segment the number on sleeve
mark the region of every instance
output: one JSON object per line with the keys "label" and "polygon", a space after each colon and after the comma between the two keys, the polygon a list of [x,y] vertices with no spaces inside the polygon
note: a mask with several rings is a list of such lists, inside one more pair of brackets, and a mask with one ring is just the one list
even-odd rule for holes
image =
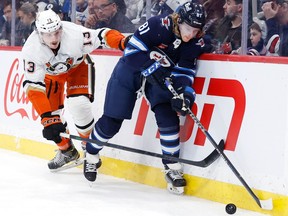
{"label": "number on sleeve", "polygon": [[83,46],[84,44],[84,46],[88,45],[92,45],[92,41],[90,32],[83,32],[84,40]]}
{"label": "number on sleeve", "polygon": [[149,25],[148,27],[148,22],[146,22],[143,24],[138,28],[139,32],[140,35],[144,34],[150,30]]}
{"label": "number on sleeve", "polygon": [[23,59],[24,63],[24,71],[26,71],[30,73],[33,73],[35,70],[35,63],[33,62],[28,61],[26,65],[25,59],[24,61]]}

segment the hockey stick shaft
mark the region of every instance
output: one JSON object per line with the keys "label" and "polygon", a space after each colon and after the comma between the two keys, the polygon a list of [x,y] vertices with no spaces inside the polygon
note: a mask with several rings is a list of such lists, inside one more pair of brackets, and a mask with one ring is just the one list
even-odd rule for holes
{"label": "hockey stick shaft", "polygon": [[[198,119],[188,107],[189,113],[189,114],[194,121],[211,143],[213,146],[218,152],[223,159],[245,188],[248,192],[253,198],[255,200],[259,207],[264,209],[269,210],[273,209],[273,206],[272,199],[264,200],[260,200],[255,194],[232,163],[228,158],[224,152],[220,150],[215,141]],[[179,94],[177,93],[171,83],[168,79],[165,79],[165,84],[168,89],[173,95],[174,96],[180,98]]]}
{"label": "hockey stick shaft", "polygon": [[[173,157],[168,155],[164,155],[148,151],[133,148],[115,144],[110,143],[106,142],[103,142],[96,140],[86,138],[82,138],[82,137],[70,134],[64,133],[60,133],[61,136],[66,138],[93,143],[117,149],[131,152],[150,156],[169,160],[176,162],[202,167],[206,167],[216,160],[218,157],[215,156],[215,152],[213,152],[208,156],[204,159],[200,161],[193,161],[185,159]],[[210,162],[209,158],[212,158]],[[223,146],[221,143],[219,145]]]}

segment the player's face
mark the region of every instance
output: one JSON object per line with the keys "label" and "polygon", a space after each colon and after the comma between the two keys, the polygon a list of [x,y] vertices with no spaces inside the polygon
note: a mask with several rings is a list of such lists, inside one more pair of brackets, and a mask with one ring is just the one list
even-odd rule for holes
{"label": "player's face", "polygon": [[44,42],[49,48],[53,49],[57,49],[60,43],[62,34],[62,30],[61,28],[53,32],[49,33],[45,33],[41,32],[41,35]]}
{"label": "player's face", "polygon": [[187,24],[183,22],[184,23],[179,24],[179,28],[181,36],[182,41],[187,42],[196,37],[196,35],[201,31],[199,30],[201,29],[190,26]]}

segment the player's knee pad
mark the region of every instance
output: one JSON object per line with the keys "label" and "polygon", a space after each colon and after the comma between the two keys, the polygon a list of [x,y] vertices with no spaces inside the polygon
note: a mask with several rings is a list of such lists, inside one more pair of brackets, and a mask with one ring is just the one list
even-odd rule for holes
{"label": "player's knee pad", "polygon": [[82,95],[81,96],[71,97],[70,96],[67,100],[67,104],[73,120],[76,127],[77,132],[84,135],[90,135],[88,134],[92,131],[94,124],[94,119],[92,111],[92,106],[90,100],[86,96]]}

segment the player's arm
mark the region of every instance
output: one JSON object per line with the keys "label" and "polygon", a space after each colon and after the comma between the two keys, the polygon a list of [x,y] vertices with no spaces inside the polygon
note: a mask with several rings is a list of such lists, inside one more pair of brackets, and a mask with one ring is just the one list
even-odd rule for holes
{"label": "player's arm", "polygon": [[203,52],[204,43],[203,43],[201,38],[195,39],[189,43],[190,44],[182,47],[179,61],[177,63],[174,67],[171,73],[173,75],[171,76],[172,80],[174,89],[176,90],[180,97],[173,97],[171,102],[173,109],[180,113],[180,114],[184,116],[189,113],[189,109],[191,109],[193,104],[195,100],[196,94],[192,86],[194,82],[194,79],[196,75],[196,68],[197,60]]}
{"label": "player's arm", "polygon": [[130,44],[128,46],[142,52],[148,52],[154,47],[158,47],[161,43],[165,43],[165,39],[169,33],[168,34],[168,29],[160,24],[160,20],[156,17],[153,17],[147,21],[138,28],[133,35],[128,44]]}
{"label": "player's arm", "polygon": [[44,113],[49,112],[51,112],[51,108],[50,103],[46,95],[46,89],[44,81],[45,75],[46,73],[44,68],[33,58],[29,57],[24,52],[23,64],[24,62],[24,78],[23,87],[30,101],[37,112],[40,116]]}
{"label": "player's arm", "polygon": [[120,32],[116,30],[107,28],[103,28],[94,30],[85,28],[84,27],[82,28],[83,34],[83,49],[85,53],[89,53],[96,49],[100,47],[112,48],[117,49],[124,50],[128,41],[130,38],[130,36],[127,36],[127,37]]}
{"label": "player's arm", "polygon": [[35,62],[30,60],[24,59],[24,69],[25,79],[23,83],[24,89],[29,100],[32,104],[34,108],[41,117],[41,123],[44,127],[43,131],[43,137],[49,140],[52,140],[58,144],[61,143],[62,139],[60,136],[60,132],[65,132],[66,128],[62,123],[59,115],[53,115],[50,103],[48,98],[46,94],[46,90],[44,82],[45,70],[41,68],[40,64],[39,67]]}

